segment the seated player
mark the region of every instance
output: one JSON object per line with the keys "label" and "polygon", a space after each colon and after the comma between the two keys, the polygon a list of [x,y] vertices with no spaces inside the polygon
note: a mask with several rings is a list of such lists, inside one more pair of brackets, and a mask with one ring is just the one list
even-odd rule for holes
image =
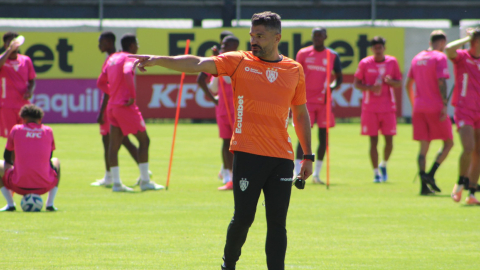
{"label": "seated player", "polygon": [[[20,116],[24,122],[24,124],[15,125],[10,132],[7,141],[4,157],[5,161],[0,164],[0,175],[3,179],[0,183],[0,189],[7,202],[7,206],[1,209],[0,211],[14,211],[16,210],[11,191],[23,195],[31,193],[41,195],[48,192],[48,196],[46,206],[46,211],[55,211],[58,209],[53,206],[55,196],[57,192],[60,176],[60,161],[56,158],[52,158],[52,153],[55,148],[53,133],[51,128],[40,123],[44,114],[42,109],[32,104],[21,107]],[[15,155],[15,162],[12,160]]]}

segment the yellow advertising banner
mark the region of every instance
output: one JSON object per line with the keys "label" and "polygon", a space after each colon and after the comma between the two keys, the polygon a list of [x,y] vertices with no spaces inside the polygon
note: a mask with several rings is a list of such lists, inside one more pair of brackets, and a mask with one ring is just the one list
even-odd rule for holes
{"label": "yellow advertising banner", "polygon": [[[185,50],[186,40],[190,38],[190,54],[202,56],[207,56],[211,55],[211,47],[215,45],[219,46],[220,33],[224,30],[229,30],[240,39],[240,43],[239,50],[249,50],[249,28],[230,28],[204,29],[200,28],[188,29],[147,29],[141,28],[137,30],[137,36],[140,46],[138,54],[173,55],[179,55],[184,54]],[[365,57],[372,54],[370,50],[370,40],[375,36],[382,36],[387,40],[385,53],[396,57],[403,72],[404,64],[404,28],[332,28],[328,30],[328,37],[325,44],[339,53],[344,74],[354,74],[360,60]],[[291,58],[295,58],[297,52],[302,48],[311,45],[311,28],[284,28],[282,31],[282,37],[279,47],[281,53]],[[148,74],[178,74],[178,72],[159,67],[149,68]]]}
{"label": "yellow advertising banner", "polygon": [[37,78],[46,79],[64,79],[97,78],[101,71],[101,68],[105,59],[105,54],[100,53],[98,46],[98,38],[101,33],[93,32],[74,33],[54,32],[23,32],[21,33],[25,38],[25,42],[19,49],[20,53],[27,55],[31,58],[37,74]]}

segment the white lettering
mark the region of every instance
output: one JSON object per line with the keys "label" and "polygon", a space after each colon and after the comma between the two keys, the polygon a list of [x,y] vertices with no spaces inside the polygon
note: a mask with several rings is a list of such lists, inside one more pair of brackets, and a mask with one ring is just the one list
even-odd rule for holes
{"label": "white lettering", "polygon": [[235,130],[235,133],[241,134],[242,132],[243,113],[244,106],[242,104],[244,103],[243,96],[238,96],[237,116],[236,123],[237,121],[237,126]]}
{"label": "white lettering", "polygon": [[62,118],[67,118],[70,112],[74,113],[81,112],[97,112],[99,109],[99,90],[95,89],[87,88],[84,93],[76,94],[55,94],[51,96],[47,94],[37,94],[32,96],[32,102],[41,108],[44,112],[48,112],[52,111],[54,112],[61,113]]}
{"label": "white lettering", "polygon": [[36,138],[40,139],[42,134],[38,132],[30,132],[29,130],[26,134],[26,138]]}
{"label": "white lettering", "polygon": [[[211,108],[215,107],[215,104],[211,101],[209,101],[205,99],[205,95],[203,91],[201,89],[197,89],[195,96],[195,100],[197,104],[201,107],[206,108]],[[230,106],[231,108],[231,105]]]}
{"label": "white lettering", "polygon": [[78,98],[78,105],[75,105],[75,96],[71,95],[68,95],[68,105],[70,109],[72,112],[76,112],[85,111],[85,95],[81,94],[80,94]]}
{"label": "white lettering", "polygon": [[[68,116],[68,110],[67,105],[68,107],[67,100],[67,95],[65,94],[56,94],[52,96],[51,101],[51,105],[52,111],[57,112],[61,112],[62,117],[65,118]],[[57,103],[60,101],[60,104]]]}

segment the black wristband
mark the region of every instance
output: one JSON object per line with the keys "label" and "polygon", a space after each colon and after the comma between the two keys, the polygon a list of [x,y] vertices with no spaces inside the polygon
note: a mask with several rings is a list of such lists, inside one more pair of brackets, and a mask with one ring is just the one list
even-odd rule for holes
{"label": "black wristband", "polygon": [[315,155],[313,154],[309,155],[303,155],[303,159],[306,160],[311,160],[313,163],[315,160]]}

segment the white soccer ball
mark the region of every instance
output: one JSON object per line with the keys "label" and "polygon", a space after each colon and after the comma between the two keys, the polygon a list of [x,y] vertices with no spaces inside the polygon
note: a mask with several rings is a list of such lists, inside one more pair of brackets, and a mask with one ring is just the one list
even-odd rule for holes
{"label": "white soccer ball", "polygon": [[23,197],[21,201],[21,207],[24,212],[40,212],[43,206],[43,201],[40,195],[34,194],[28,194],[24,196]]}

